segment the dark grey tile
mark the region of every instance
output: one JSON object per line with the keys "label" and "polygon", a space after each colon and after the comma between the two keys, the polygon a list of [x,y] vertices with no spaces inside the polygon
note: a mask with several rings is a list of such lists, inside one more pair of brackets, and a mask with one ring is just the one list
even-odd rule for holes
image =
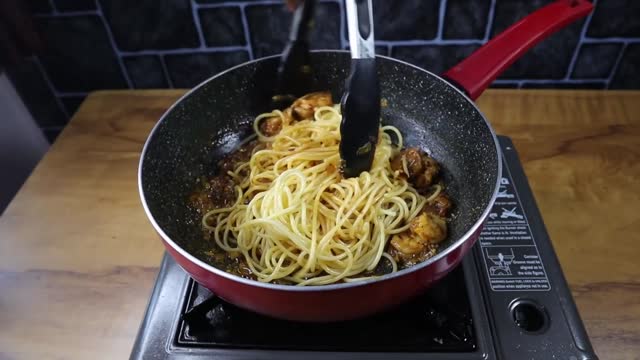
{"label": "dark grey tile", "polygon": [[571,83],[569,82],[523,82],[521,88],[536,89],[604,89],[607,84],[603,81],[594,81],[592,82]]}
{"label": "dark grey tile", "polygon": [[[261,57],[281,53],[287,40],[291,19],[291,14],[284,5],[267,5],[258,4],[249,6],[245,8],[250,32],[254,57]],[[311,38],[311,45],[313,49],[337,49],[341,48],[340,35],[340,9],[337,3],[320,3],[316,5],[315,24]]]}
{"label": "dark grey tile", "polygon": [[615,74],[609,86],[610,89],[640,89],[640,44],[629,44],[625,49]]}
{"label": "dark grey tile", "polygon": [[65,97],[60,97],[60,99],[62,103],[70,117],[74,115],[83,102],[85,100],[86,96],[63,96]]}
{"label": "dark grey tile", "polygon": [[443,39],[484,39],[487,24],[489,11],[491,4],[491,0],[476,0],[472,1],[466,0],[448,0],[445,14],[445,18],[443,30]]}
{"label": "dark grey tile", "polygon": [[61,126],[67,123],[68,119],[56,101],[55,97],[40,70],[33,60],[26,60],[11,68],[7,69],[7,73],[22,100],[39,126]]}
{"label": "dark grey tile", "polygon": [[587,31],[587,36],[594,37],[640,37],[640,1],[634,0],[601,0],[597,2],[596,7]]}
{"label": "dark grey tile", "polygon": [[[555,33],[528,51],[524,56],[509,67],[500,78],[505,79],[560,79],[565,77],[575,49],[577,45],[584,20],[584,18]],[[550,0],[511,0],[509,1],[497,1],[496,6],[492,36],[496,35],[515,23],[528,14],[551,2]]]}
{"label": "dark grey tile", "polygon": [[50,13],[52,10],[49,0],[28,0],[27,3],[28,8],[34,13]]}
{"label": "dark grey tile", "polygon": [[65,92],[86,92],[97,89],[126,88],[126,83],[102,22],[98,16],[55,17],[39,18],[39,25],[46,47],[41,59],[49,77],[58,91]]}
{"label": "dark grey tile", "polygon": [[526,16],[543,7],[553,2],[553,0],[510,0],[508,1],[496,1],[494,13],[494,18],[492,30],[492,37],[496,35]]}
{"label": "dark grey tile", "polygon": [[[381,0],[373,0],[374,30],[374,35],[377,40],[389,41],[406,40],[430,40],[435,38],[437,34],[440,0],[401,0],[397,1]],[[345,27],[345,37],[347,37],[346,26]]]}
{"label": "dark grey tile", "polygon": [[64,127],[46,127],[48,128],[43,128],[41,129],[45,137],[50,144],[53,144],[62,131],[63,131]]}
{"label": "dark grey tile", "polygon": [[224,70],[248,60],[248,53],[245,51],[235,51],[233,52],[201,53],[178,55],[169,55],[165,56],[165,61],[170,78],[174,87],[179,88],[191,88],[212,76]]}
{"label": "dark grey tile", "polygon": [[376,54],[385,56],[389,56],[389,47],[387,46],[375,46],[375,48]]}
{"label": "dark grey tile", "polygon": [[241,16],[241,12],[239,7],[219,7],[221,8],[200,9],[198,12],[200,19],[200,23],[204,38],[207,46],[221,46],[244,45],[246,44]]}
{"label": "dark grey tile", "polygon": [[149,55],[147,56],[131,56],[123,57],[123,61],[131,81],[134,88],[142,89],[159,88],[168,88],[168,83],[165,77],[160,58],[155,55]]}
{"label": "dark grey tile", "polygon": [[429,45],[425,46],[394,46],[392,50],[392,57],[411,63],[439,75],[470,55],[473,51],[477,49],[478,45]]}
{"label": "dark grey tile", "polygon": [[190,2],[186,0],[140,0],[136,1],[122,0],[100,0],[104,14],[109,24],[116,42],[120,50],[129,51],[135,51],[147,49],[160,49],[193,48],[200,46],[193,18]]}
{"label": "dark grey tile", "polygon": [[[341,14],[339,5],[336,3],[321,3],[316,6],[315,17],[315,25],[311,37],[310,44],[312,49],[340,49],[341,45],[340,30]],[[287,34],[289,25],[287,23]],[[288,35],[284,37],[287,39]]]}
{"label": "dark grey tile", "polygon": [[96,0],[54,0],[55,5],[58,11],[85,11],[96,10]]}
{"label": "dark grey tile", "polygon": [[602,78],[608,78],[610,74],[621,49],[623,45],[619,43],[611,43],[607,44],[583,44],[580,48],[573,71],[572,77],[579,79]]}

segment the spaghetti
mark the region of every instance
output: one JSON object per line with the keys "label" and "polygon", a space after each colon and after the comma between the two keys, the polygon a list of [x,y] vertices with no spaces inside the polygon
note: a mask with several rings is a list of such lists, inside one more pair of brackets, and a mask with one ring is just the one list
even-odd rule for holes
{"label": "spaghetti", "polygon": [[[439,185],[433,186],[429,196],[419,193],[408,180],[407,159],[401,159],[404,172],[392,169],[391,160],[402,150],[403,138],[399,130],[392,126],[381,126],[372,168],[355,179],[341,177],[339,148],[341,113],[338,105],[315,107],[312,118],[294,122],[279,110],[259,115],[255,120],[254,128],[259,146],[254,147],[249,160],[239,162],[226,174],[234,180],[236,196],[233,205],[208,210],[202,218],[203,227],[208,231],[218,247],[227,253],[242,257],[255,279],[262,282],[283,282],[301,285],[321,285],[362,280],[370,277],[381,261],[388,261],[392,272],[398,269],[397,259],[388,252],[388,239],[397,234],[406,234],[425,206],[437,196],[443,188]],[[282,126],[280,131],[272,136],[261,131],[259,123],[267,118],[279,120]]]}

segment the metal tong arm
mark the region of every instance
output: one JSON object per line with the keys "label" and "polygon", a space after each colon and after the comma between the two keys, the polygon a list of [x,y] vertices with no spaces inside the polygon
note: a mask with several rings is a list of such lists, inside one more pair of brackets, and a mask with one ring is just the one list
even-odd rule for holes
{"label": "metal tong arm", "polygon": [[312,77],[311,58],[309,50],[310,35],[313,28],[314,23],[313,19],[316,0],[304,0],[299,4],[294,13],[287,43],[283,51],[277,71],[276,89],[275,94],[272,99],[273,106],[277,108],[282,108],[286,107],[298,97],[304,95],[312,86]]}
{"label": "metal tong arm", "polygon": [[372,0],[346,0],[347,24],[350,49],[352,58],[354,59],[375,58],[375,50],[373,25]]}
{"label": "metal tong arm", "polygon": [[340,151],[343,175],[347,177],[357,177],[361,172],[370,170],[373,160],[377,143],[380,123],[380,91],[376,68],[372,9],[371,0],[346,0],[347,10],[347,20],[352,58],[350,75],[346,83],[346,88],[342,98],[341,105],[342,114]]}
{"label": "metal tong arm", "polygon": [[311,31],[313,27],[313,19],[316,0],[303,0],[295,10],[289,35],[289,41],[301,41],[309,43]]}

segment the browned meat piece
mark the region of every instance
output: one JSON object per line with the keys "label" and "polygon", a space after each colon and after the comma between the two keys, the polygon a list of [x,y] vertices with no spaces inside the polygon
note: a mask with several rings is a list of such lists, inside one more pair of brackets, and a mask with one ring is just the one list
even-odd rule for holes
{"label": "browned meat piece", "polygon": [[425,154],[421,155],[423,168],[421,172],[419,173],[415,179],[414,186],[419,190],[425,190],[429,188],[433,183],[435,179],[439,172],[440,168],[439,164],[432,158]]}
{"label": "browned meat piece", "polygon": [[440,217],[445,218],[449,215],[449,212],[452,206],[452,203],[448,196],[445,192],[440,192],[437,197],[423,207],[423,211],[436,215]]}
{"label": "browned meat piece", "polygon": [[192,206],[201,213],[204,213],[213,209],[227,207],[231,206],[236,200],[237,195],[235,189],[235,184],[231,177],[224,175],[219,175],[211,178],[199,186],[197,190],[190,196],[190,201]]}
{"label": "browned meat piece", "polygon": [[260,122],[259,127],[260,131],[264,136],[271,137],[277,135],[281,130],[283,125],[282,120],[278,115],[274,117],[266,118]]}
{"label": "browned meat piece", "polygon": [[233,152],[226,156],[218,162],[219,172],[221,175],[225,174],[229,171],[233,171],[238,164],[242,162],[246,162],[250,160],[253,149],[260,143],[256,140],[247,143],[242,146],[237,150]]}
{"label": "browned meat piece", "polygon": [[434,255],[437,249],[437,244],[446,238],[447,234],[447,228],[445,220],[440,217],[430,213],[423,212],[412,221],[408,230],[402,233],[394,235],[390,243],[389,252],[399,264],[403,266],[412,265],[421,262]]}
{"label": "browned meat piece", "polygon": [[417,238],[421,239],[423,242],[427,242],[431,244],[436,244],[444,240],[447,234],[447,227],[444,219],[436,215],[429,213],[422,213],[412,220],[409,230],[411,234],[415,234]]}
{"label": "browned meat piece", "polygon": [[406,164],[407,168],[409,177],[414,178],[420,174],[423,170],[422,157],[422,152],[415,148],[410,148],[405,151],[404,156],[406,160]]}
{"label": "browned meat piece", "polygon": [[390,159],[390,166],[393,171],[398,171],[402,174],[406,176],[406,175],[403,169],[402,161],[402,157],[404,153],[405,152],[400,152],[400,153]]}
{"label": "browned meat piece", "polygon": [[295,100],[291,106],[281,112],[284,114],[284,124],[283,123],[283,119],[278,116],[267,118],[261,121],[259,125],[260,130],[265,136],[270,137],[276,135],[282,130],[283,126],[289,124],[294,120],[302,120],[312,118],[317,107],[333,105],[331,94],[330,92],[314,92],[306,95]]}
{"label": "browned meat piece", "polygon": [[399,154],[392,158],[391,163],[391,168],[395,171],[400,171],[401,174],[407,177],[409,181],[413,184],[418,191],[425,191],[430,187],[439,173],[440,167],[436,161],[428,155],[420,150],[412,147],[404,150]]}
{"label": "browned meat piece", "polygon": [[326,106],[332,106],[333,104],[332,98],[330,92],[315,92],[306,95],[296,100],[291,106],[293,118],[296,120],[300,120],[312,118],[317,107]]}
{"label": "browned meat piece", "polygon": [[[397,155],[391,159],[391,166],[392,170],[397,171],[409,178],[414,176],[421,171],[422,167],[420,152],[417,148],[409,148],[402,151]],[[406,165],[406,171],[405,168],[405,163]]]}
{"label": "browned meat piece", "polygon": [[[415,265],[433,256],[437,253],[437,245],[426,243],[414,248],[417,251],[409,253],[405,253],[393,246],[389,246],[388,253],[396,262],[400,268],[404,268]],[[411,239],[410,235],[404,234],[400,234],[393,236],[403,242],[410,241],[407,239]]]}

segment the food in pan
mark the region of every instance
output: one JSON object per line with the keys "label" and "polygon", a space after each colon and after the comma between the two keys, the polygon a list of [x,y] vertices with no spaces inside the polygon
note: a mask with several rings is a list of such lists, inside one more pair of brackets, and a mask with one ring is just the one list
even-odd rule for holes
{"label": "food in pan", "polygon": [[339,105],[333,103],[330,92],[309,93],[298,99],[288,108],[282,111],[277,110],[257,116],[254,123],[254,134],[235,151],[219,161],[215,177],[200,178],[190,201],[200,215],[205,235],[210,239],[211,249],[207,253],[213,265],[231,273],[263,282],[302,285],[321,285],[362,280],[415,265],[433,256],[448,233],[447,218],[452,205],[440,175],[440,164],[420,149],[403,146],[403,135],[394,126],[381,126],[372,168],[356,178],[344,178],[341,174],[339,149],[341,116]]}

